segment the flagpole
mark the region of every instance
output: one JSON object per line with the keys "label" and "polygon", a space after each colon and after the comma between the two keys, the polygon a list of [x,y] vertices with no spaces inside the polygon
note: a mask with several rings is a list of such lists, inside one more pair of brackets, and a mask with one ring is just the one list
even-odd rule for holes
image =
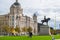
{"label": "flagpole", "polygon": [[55,14],[55,20],[54,18],[55,22],[54,20],[54,26],[55,32],[56,34],[56,16]]}
{"label": "flagpole", "polygon": [[[54,21],[54,28],[56,34],[56,16],[55,14]],[[55,40],[54,35],[55,34],[51,35],[52,36],[52,40]]]}

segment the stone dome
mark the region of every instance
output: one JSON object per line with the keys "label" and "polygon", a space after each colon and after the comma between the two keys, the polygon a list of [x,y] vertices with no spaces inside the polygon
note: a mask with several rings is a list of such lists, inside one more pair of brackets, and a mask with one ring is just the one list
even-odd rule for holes
{"label": "stone dome", "polygon": [[21,6],[19,2],[18,1],[19,0],[16,0],[16,2],[12,4],[11,8],[12,7],[18,7],[19,6],[20,7]]}
{"label": "stone dome", "polygon": [[17,2],[16,2],[12,5],[19,6],[21,5]]}

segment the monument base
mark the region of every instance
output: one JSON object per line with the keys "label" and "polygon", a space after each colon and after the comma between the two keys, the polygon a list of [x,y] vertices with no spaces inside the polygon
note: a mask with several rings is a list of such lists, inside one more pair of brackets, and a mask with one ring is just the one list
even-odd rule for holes
{"label": "monument base", "polygon": [[50,35],[50,27],[46,25],[44,25],[40,26],[39,36],[40,35]]}

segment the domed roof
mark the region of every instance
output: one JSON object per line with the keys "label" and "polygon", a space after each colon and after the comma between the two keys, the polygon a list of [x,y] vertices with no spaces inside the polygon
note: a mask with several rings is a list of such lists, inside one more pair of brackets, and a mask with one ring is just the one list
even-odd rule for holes
{"label": "domed roof", "polygon": [[37,12],[36,11],[33,15],[33,16],[37,16]]}
{"label": "domed roof", "polygon": [[16,2],[12,5],[16,5],[16,6],[21,4],[17,3],[19,2]]}
{"label": "domed roof", "polygon": [[15,1],[17,2],[13,3],[14,4],[10,7],[15,7],[20,6],[20,2],[19,4],[18,0]]}
{"label": "domed roof", "polygon": [[34,16],[37,16],[35,13]]}

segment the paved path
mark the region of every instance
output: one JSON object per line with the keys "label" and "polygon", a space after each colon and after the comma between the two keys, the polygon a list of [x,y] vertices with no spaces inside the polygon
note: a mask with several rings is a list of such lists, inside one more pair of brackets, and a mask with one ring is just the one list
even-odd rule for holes
{"label": "paved path", "polygon": [[60,40],[60,39],[54,39],[56,40]]}
{"label": "paved path", "polygon": [[2,36],[0,36],[0,37],[4,37]]}

